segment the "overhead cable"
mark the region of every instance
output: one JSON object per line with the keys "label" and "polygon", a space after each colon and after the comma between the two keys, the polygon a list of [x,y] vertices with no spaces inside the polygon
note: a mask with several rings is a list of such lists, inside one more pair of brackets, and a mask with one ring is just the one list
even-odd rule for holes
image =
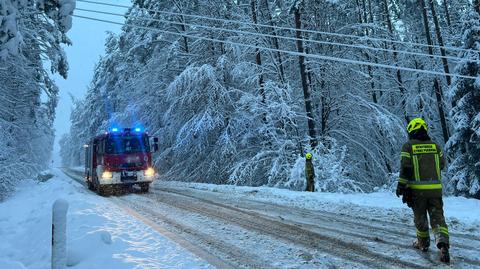
{"label": "overhead cable", "polygon": [[283,50],[247,44],[212,38],[201,36],[196,36],[183,33],[169,31],[151,27],[117,22],[102,19],[79,15],[73,15],[73,17],[81,18],[89,20],[125,26],[148,30],[190,38],[232,45],[240,46],[267,51],[279,52],[296,56],[302,56],[308,58],[351,64],[354,64],[381,68],[398,70],[428,74],[445,76],[446,75],[456,77],[472,79],[476,79],[476,77],[442,72],[419,69],[406,67],[375,63],[364,61],[349,59],[316,54],[312,54],[293,51]]}
{"label": "overhead cable", "polygon": [[372,47],[363,45],[355,45],[335,42],[306,39],[276,35],[254,32],[230,29],[226,28],[209,26],[184,22],[179,22],[167,20],[158,19],[154,18],[145,18],[145,17],[122,14],[110,12],[79,8],[76,8],[77,11],[81,11],[100,14],[145,20],[158,22],[163,23],[167,23],[177,25],[182,25],[218,31],[221,31],[239,34],[243,34],[255,36],[275,38],[293,41],[302,41],[306,43],[313,43],[317,44],[328,45],[358,49],[362,49],[395,53],[411,55],[423,57],[436,58],[441,58],[448,59],[454,61],[461,61],[464,59],[459,57],[436,55],[432,55],[424,53],[406,51]]}
{"label": "overhead cable", "polygon": [[445,46],[431,45],[420,43],[410,42],[390,39],[384,38],[378,38],[366,36],[362,36],[329,32],[312,30],[306,29],[298,29],[290,27],[279,26],[257,23],[227,19],[223,19],[197,15],[175,12],[158,10],[146,8],[142,8],[134,6],[128,6],[117,4],[100,2],[96,1],[86,0],[75,0],[78,2],[87,3],[106,6],[123,8],[128,9],[134,9],[146,11],[156,13],[195,18],[200,19],[204,19],[213,21],[248,25],[256,27],[262,27],[276,29],[281,30],[298,31],[306,33],[339,37],[360,39],[361,40],[367,40],[385,42],[406,45],[424,47],[431,47],[437,49],[442,49],[454,51],[469,52],[479,52],[476,50],[464,49],[462,48]]}

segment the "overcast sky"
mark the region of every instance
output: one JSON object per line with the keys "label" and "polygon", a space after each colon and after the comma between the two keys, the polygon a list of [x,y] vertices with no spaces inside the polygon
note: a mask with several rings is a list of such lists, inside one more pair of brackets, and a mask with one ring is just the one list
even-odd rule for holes
{"label": "overcast sky", "polygon": [[[121,26],[88,20],[74,17],[72,29],[67,34],[74,44],[65,48],[70,68],[67,80],[64,79],[59,76],[55,76],[55,80],[60,90],[59,99],[54,126],[56,130],[56,136],[54,150],[54,156],[58,156],[59,147],[58,142],[62,135],[69,131],[70,123],[69,119],[72,106],[70,94],[77,98],[83,98],[92,79],[94,66],[98,61],[101,55],[104,55],[104,43],[108,31],[116,33],[120,32]],[[76,8],[81,8],[107,11],[117,13],[125,13],[126,9],[110,7],[79,2],[77,0]],[[115,21],[122,22],[122,17],[107,16],[101,14],[76,11],[75,14],[91,17]],[[130,0],[99,0],[99,2],[126,5],[130,6]]]}

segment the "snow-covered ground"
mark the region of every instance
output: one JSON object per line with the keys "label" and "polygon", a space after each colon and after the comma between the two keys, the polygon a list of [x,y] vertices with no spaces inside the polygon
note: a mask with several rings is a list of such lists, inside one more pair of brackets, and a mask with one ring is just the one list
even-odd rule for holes
{"label": "snow-covered ground", "polygon": [[67,218],[67,264],[69,268],[87,269],[100,268],[112,269],[135,268],[212,268],[209,264],[184,249],[120,209],[106,198],[100,197],[88,191],[78,183],[68,178],[60,170],[53,170],[55,177],[44,183],[39,183],[32,181],[25,181],[21,183],[15,196],[0,204],[0,269],[16,269],[21,268],[39,269],[50,268],[51,250],[51,231],[52,205],[56,199],[63,198],[69,202],[69,206]]}
{"label": "snow-covered ground", "polygon": [[[161,186],[170,186],[191,188],[226,194],[239,197],[247,197],[254,200],[262,201],[308,209],[322,209],[329,208],[333,210],[332,206],[338,205],[343,206],[347,206],[351,205],[381,209],[411,211],[406,205],[402,203],[401,198],[397,198],[394,193],[389,192],[359,193],[352,194],[326,193],[314,192],[316,193],[290,191],[290,190],[266,187],[250,187],[194,183],[174,182],[161,182]],[[462,223],[472,227],[475,230],[480,233],[480,200],[455,197],[444,197],[444,213],[448,223]]]}
{"label": "snow-covered ground", "polygon": [[[257,246],[255,259],[250,258],[248,262],[256,262],[261,267],[266,264],[282,268],[322,268],[329,267],[327,259],[332,259],[332,266],[341,265],[345,268],[356,268],[356,263],[341,256],[332,257],[320,250],[311,252],[308,247],[290,243],[288,237],[276,237],[257,225],[247,229],[257,222],[287,229],[298,227],[317,236],[316,224],[326,228],[326,237],[339,235],[333,226],[346,224],[337,231],[345,230],[347,235],[339,241],[345,249],[351,237],[356,234],[365,239],[371,231],[376,242],[361,242],[351,247],[373,251],[376,257],[384,258],[375,248],[387,246],[394,253],[405,253],[391,260],[405,259],[405,255],[416,254],[407,246],[415,233],[411,212],[393,193],[381,192],[364,194],[309,193],[262,187],[257,188],[191,183],[157,181],[148,195],[128,195],[120,197],[99,197],[58,170],[53,170],[55,177],[44,183],[25,181],[19,186],[16,195],[0,205],[0,268],[50,268],[51,206],[56,199],[63,198],[69,202],[67,231],[68,267],[74,268],[211,268],[208,262],[182,247],[183,245],[173,241],[167,230],[163,231],[155,226],[170,225],[194,238],[203,238],[207,245],[229,248],[232,256],[241,256],[240,251],[248,255],[253,243]],[[471,257],[471,253],[478,252],[476,240],[480,234],[480,201],[458,197],[445,197],[445,213],[452,235],[453,267],[464,266],[473,268],[480,263],[477,257]],[[418,255],[402,263],[411,267],[410,262],[426,267],[435,263],[429,259]],[[369,230],[364,232],[355,230],[355,224],[348,224],[350,218]],[[288,212],[295,209],[318,210],[318,214],[311,215],[312,211]],[[391,224],[392,234],[385,234],[385,238],[376,238],[388,229]],[[403,267],[401,263],[393,263],[393,267]],[[294,260],[288,257],[289,252],[293,252]],[[323,219],[328,221],[319,224],[314,223]],[[189,201],[197,201],[197,204],[185,204]],[[207,250],[213,255],[219,255],[213,250]],[[389,246],[391,240],[399,244]],[[173,202],[178,208],[169,207]],[[278,253],[278,247],[286,252]],[[239,218],[230,222],[228,218]],[[130,208],[128,212],[122,204]],[[216,238],[219,242],[209,241]],[[269,204],[286,207],[274,207]],[[327,223],[331,217],[331,226]],[[376,227],[383,230],[375,231]]]}
{"label": "snow-covered ground", "polygon": [[[297,192],[288,190],[265,187],[246,187],[192,183],[158,181],[154,184],[158,190],[167,191],[200,197],[207,197],[214,201],[242,209],[276,218],[299,227],[316,227],[320,229],[319,233],[328,237],[341,239],[339,243],[352,244],[352,252],[357,247],[372,252],[364,257],[377,255],[381,260],[385,255],[391,259],[385,259],[385,268],[422,268],[443,267],[438,260],[438,251],[433,245],[426,255],[414,250],[411,245],[415,237],[415,229],[412,210],[402,203],[400,198],[389,192],[361,193],[354,194]],[[451,236],[450,240],[451,246],[452,262],[449,268],[480,268],[480,201],[461,197],[444,197],[444,211]],[[344,257],[339,261],[334,261],[331,265],[323,263],[320,249],[317,253],[309,251],[313,259],[307,267],[294,266],[289,268],[317,268],[365,268],[378,267],[378,264],[368,264],[357,259],[354,265],[345,262],[353,259]],[[349,251],[350,247],[337,246],[340,251]],[[395,264],[395,261],[406,261],[404,264]],[[337,259],[338,252],[332,254]],[[328,259],[334,260],[331,254]],[[321,262],[317,267],[315,262]]]}

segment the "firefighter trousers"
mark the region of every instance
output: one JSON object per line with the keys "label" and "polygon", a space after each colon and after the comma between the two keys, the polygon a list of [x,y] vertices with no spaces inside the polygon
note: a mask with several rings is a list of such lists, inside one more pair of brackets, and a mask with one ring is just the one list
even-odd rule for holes
{"label": "firefighter trousers", "polygon": [[439,249],[442,244],[446,244],[447,248],[449,245],[449,235],[443,212],[443,202],[441,197],[437,197],[433,198],[420,195],[414,195],[413,211],[414,215],[414,220],[417,232],[417,238],[420,244],[424,246],[429,246],[430,242],[429,229],[427,214],[430,220],[430,224],[435,238],[436,245]]}
{"label": "firefighter trousers", "polygon": [[315,191],[314,180],[312,177],[311,179],[307,179],[307,184],[306,191],[313,192]]}

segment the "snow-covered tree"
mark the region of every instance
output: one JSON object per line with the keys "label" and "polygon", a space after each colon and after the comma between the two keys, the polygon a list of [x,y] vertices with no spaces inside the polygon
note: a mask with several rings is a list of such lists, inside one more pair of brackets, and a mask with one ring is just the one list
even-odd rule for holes
{"label": "snow-covered tree", "polygon": [[[420,116],[427,120],[431,136],[440,144],[448,137],[451,121],[448,115],[451,103],[445,101],[442,94],[451,82],[449,76],[411,72],[393,68],[403,67],[447,73],[452,71],[456,63],[445,56],[456,57],[451,52],[438,49],[436,45],[459,46],[457,31],[461,16],[465,14],[468,0],[438,2],[429,0],[415,1],[381,0],[350,1],[302,0],[251,0],[233,1],[217,0],[177,1],[136,0],[126,14],[127,24],[118,36],[111,35],[107,41],[107,54],[98,64],[92,84],[82,106],[75,107],[76,122],[66,146],[70,152],[81,150],[82,141],[76,139],[77,133],[85,134],[84,140],[106,129],[112,122],[127,126],[140,121],[151,133],[160,137],[161,151],[156,158],[156,165],[167,178],[246,185],[263,185],[298,188],[303,180],[300,174],[303,157],[307,149],[316,152],[322,177],[317,186],[321,190],[369,191],[386,183],[398,170],[400,148],[407,138],[405,128],[409,118]],[[356,65],[293,55],[285,51],[340,58],[373,63],[380,66]],[[385,41],[391,39],[405,41],[396,43]],[[335,32],[339,35],[329,35],[321,32]]]}
{"label": "snow-covered tree", "polygon": [[71,44],[66,35],[71,26],[71,15],[75,6],[74,0],[46,1],[0,0],[0,123],[2,146],[2,153],[0,157],[0,199],[7,195],[17,181],[27,177],[33,177],[48,165],[53,145],[53,123],[57,101],[58,88],[50,77],[50,73],[58,73],[64,77],[67,77],[68,67],[65,54],[60,44]]}
{"label": "snow-covered tree", "polygon": [[456,68],[456,72],[463,75],[476,77],[476,80],[464,78],[457,78],[454,82],[450,91],[450,95],[451,101],[455,104],[452,110],[452,120],[454,128],[454,132],[448,144],[449,150],[453,158],[449,171],[451,175],[450,186],[456,194],[474,197],[480,200],[480,62],[480,16],[478,12],[472,10],[463,20],[463,38],[464,44],[463,48],[470,51],[462,51],[458,56],[464,59]]}

